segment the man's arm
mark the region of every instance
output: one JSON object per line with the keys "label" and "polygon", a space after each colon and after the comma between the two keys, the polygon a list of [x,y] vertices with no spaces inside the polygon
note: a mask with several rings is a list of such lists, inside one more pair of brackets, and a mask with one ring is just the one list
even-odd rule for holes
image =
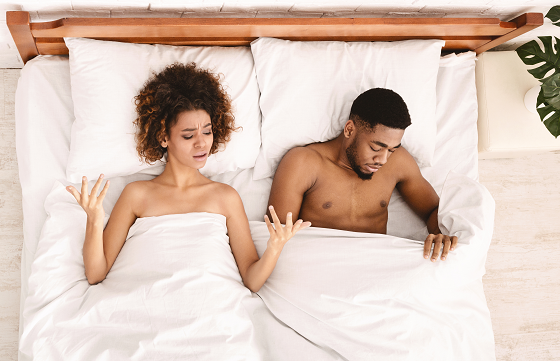
{"label": "man's arm", "polygon": [[396,186],[405,201],[417,215],[421,217],[426,224],[430,234],[425,241],[424,250],[424,258],[428,258],[434,244],[431,261],[436,262],[441,250],[441,259],[445,260],[449,251],[455,248],[457,241],[457,237],[451,237],[441,234],[438,224],[438,217],[439,197],[431,185],[422,175],[417,164],[407,150],[403,148],[399,155],[400,159],[398,168],[402,170],[399,181]]}
{"label": "man's arm", "polygon": [[280,163],[275,174],[273,181],[268,204],[273,206],[281,222],[285,225],[287,212],[291,212],[293,219],[298,219],[304,196],[307,191],[315,184],[316,178],[316,170],[321,161],[321,156],[315,151],[311,149],[303,147],[296,147],[286,153]]}

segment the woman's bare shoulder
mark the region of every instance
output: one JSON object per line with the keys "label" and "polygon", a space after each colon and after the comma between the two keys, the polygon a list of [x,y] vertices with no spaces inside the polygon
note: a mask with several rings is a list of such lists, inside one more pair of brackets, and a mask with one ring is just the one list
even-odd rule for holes
{"label": "woman's bare shoulder", "polygon": [[151,181],[135,181],[127,184],[124,188],[119,198],[119,201],[127,203],[136,215],[140,209],[141,205],[145,204],[145,201],[153,191],[154,185]]}
{"label": "woman's bare shoulder", "polygon": [[135,181],[127,184],[124,189],[123,193],[127,192],[127,195],[136,196],[141,196],[148,192],[152,189],[154,188],[154,183],[150,181],[142,180],[140,181]]}
{"label": "woman's bare shoulder", "polygon": [[212,182],[206,186],[209,192],[219,205],[220,213],[224,215],[228,218],[234,212],[238,212],[240,208],[244,210],[242,201],[240,196],[235,188],[227,184],[218,182]]}
{"label": "woman's bare shoulder", "polygon": [[233,198],[239,197],[239,195],[235,188],[225,183],[217,182],[213,181],[206,185],[207,189],[215,196],[225,200],[230,200]]}

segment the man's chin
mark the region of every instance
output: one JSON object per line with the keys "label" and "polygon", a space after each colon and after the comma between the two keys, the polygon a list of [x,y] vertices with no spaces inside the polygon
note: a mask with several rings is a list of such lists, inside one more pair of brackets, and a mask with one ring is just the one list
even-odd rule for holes
{"label": "man's chin", "polygon": [[369,173],[363,172],[360,168],[359,170],[355,170],[355,172],[358,176],[360,179],[365,180],[371,180],[375,172],[371,172]]}

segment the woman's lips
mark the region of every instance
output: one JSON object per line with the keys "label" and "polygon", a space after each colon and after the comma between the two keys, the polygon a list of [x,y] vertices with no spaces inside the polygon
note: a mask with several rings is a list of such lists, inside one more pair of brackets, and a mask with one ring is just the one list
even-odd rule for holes
{"label": "woman's lips", "polygon": [[202,161],[206,160],[207,156],[207,154],[206,152],[202,152],[194,155],[193,158],[197,161]]}

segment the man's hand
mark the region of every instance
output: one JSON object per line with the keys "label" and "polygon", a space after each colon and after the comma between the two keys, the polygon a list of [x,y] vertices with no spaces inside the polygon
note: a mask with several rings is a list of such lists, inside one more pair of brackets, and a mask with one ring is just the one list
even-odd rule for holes
{"label": "man's hand", "polygon": [[[453,251],[457,245],[458,239],[456,236],[449,237],[449,236],[441,234],[429,234],[425,241],[424,248],[424,258],[428,259],[431,250],[432,252],[431,261],[435,263],[441,251],[441,260],[444,261],[447,256],[449,251]],[[443,245],[443,251],[441,250]],[[433,252],[432,249],[432,244],[433,246]]]}

